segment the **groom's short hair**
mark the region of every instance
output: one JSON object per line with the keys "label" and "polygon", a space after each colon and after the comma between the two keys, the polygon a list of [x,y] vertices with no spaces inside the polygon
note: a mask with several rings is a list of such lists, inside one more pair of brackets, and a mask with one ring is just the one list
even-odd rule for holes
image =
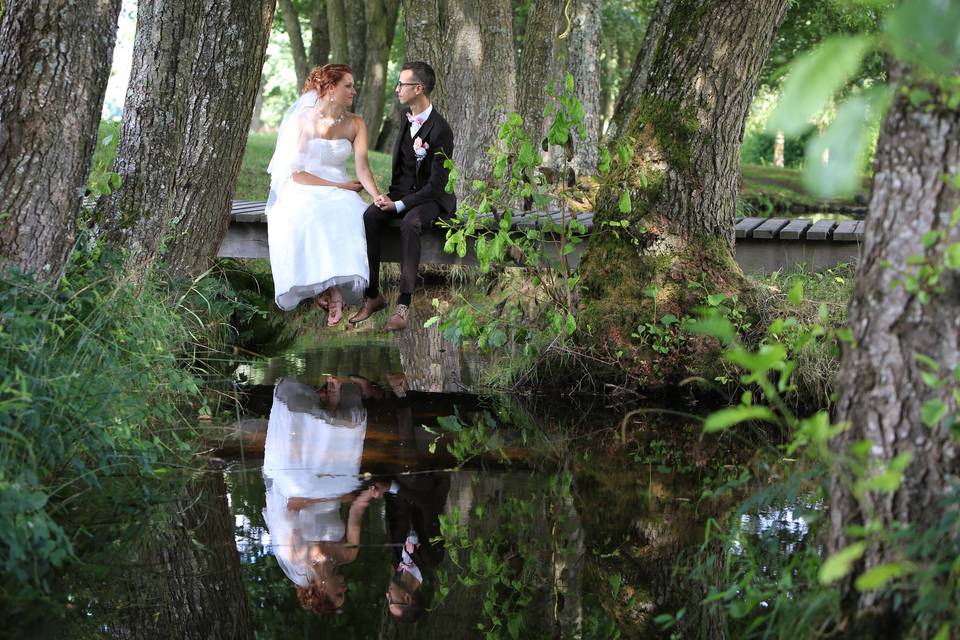
{"label": "groom's short hair", "polygon": [[418,82],[422,84],[425,94],[430,95],[436,83],[436,75],[434,70],[430,65],[425,62],[419,61],[405,63],[402,67],[400,71],[407,70],[411,71]]}

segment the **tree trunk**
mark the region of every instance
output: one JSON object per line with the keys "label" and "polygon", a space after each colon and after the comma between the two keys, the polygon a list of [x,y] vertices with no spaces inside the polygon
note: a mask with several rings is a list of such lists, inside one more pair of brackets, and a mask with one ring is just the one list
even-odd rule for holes
{"label": "tree trunk", "polygon": [[122,179],[121,187],[98,202],[98,214],[110,242],[128,249],[130,265],[146,265],[155,257],[169,229],[176,175],[187,119],[186,101],[190,90],[191,75],[203,14],[203,0],[159,0],[139,7],[134,47],[134,62],[125,102],[114,170]]}
{"label": "tree trunk", "polygon": [[552,82],[556,91],[560,91],[563,86],[560,82],[562,65],[557,65],[557,57],[562,45],[558,37],[564,31],[566,22],[561,18],[566,0],[532,0],[525,28],[518,68],[517,112],[523,117],[525,130],[531,141],[538,149],[547,132],[543,114],[545,104],[550,99],[547,93],[548,84]]}
{"label": "tree trunk", "polygon": [[291,0],[278,0],[277,8],[279,9],[290,43],[293,58],[298,90],[303,87],[310,69],[299,22],[299,18]]}
{"label": "tree trunk", "polygon": [[330,47],[330,63],[349,64],[347,25],[347,16],[344,4],[345,0],[326,0],[327,19]]}
{"label": "tree trunk", "polygon": [[[263,123],[261,118],[263,105],[263,96],[265,85],[265,79],[262,74],[262,69],[261,71],[261,76],[254,104],[253,113],[249,130],[252,133],[258,133],[263,127]],[[269,56],[265,54],[264,59],[264,64],[265,64]]]}
{"label": "tree trunk", "polygon": [[206,269],[215,257],[228,225],[232,199],[243,156],[251,114],[258,86],[273,17],[274,0],[205,0],[205,17],[198,54],[193,69],[193,80],[188,105],[188,120],[177,175],[173,209],[175,230],[164,257],[175,272],[192,277]]}
{"label": "tree trunk", "polygon": [[328,26],[326,9],[323,0],[312,0],[309,17],[310,21],[311,39],[309,54],[309,66],[321,66],[327,63],[330,52],[330,36]]}
{"label": "tree trunk", "polygon": [[391,21],[396,22],[399,5],[399,0],[366,0],[365,14],[366,18],[366,58],[359,102],[356,111],[361,114],[366,122],[369,144],[375,144],[383,121],[387,75],[387,67],[389,60],[391,41],[387,38],[391,31],[388,26]]}
{"label": "tree trunk", "polygon": [[479,0],[407,0],[404,5],[408,60],[424,60],[434,67],[438,77],[432,98],[453,128],[455,140],[454,160],[463,177],[458,184],[458,193],[473,179],[485,177],[491,170],[487,149],[496,142],[498,129],[505,113],[516,110],[516,71],[513,47],[512,12],[509,0],[496,0],[484,3]]}
{"label": "tree trunk", "polygon": [[599,159],[599,147],[601,120],[600,87],[599,71],[600,67],[601,0],[575,0],[572,4],[570,32],[563,42],[560,67],[570,72],[574,79],[574,93],[584,108],[584,127],[586,136],[573,135],[573,157],[570,163],[578,175],[596,175]]}
{"label": "tree trunk", "polygon": [[222,473],[210,471],[191,481],[169,511],[170,517],[165,530],[160,533],[156,542],[148,545],[142,556],[148,567],[136,566],[137,576],[130,579],[137,587],[131,590],[129,603],[116,603],[119,623],[110,628],[110,637],[126,640],[144,640],[171,636],[171,632],[184,639],[232,639],[253,638],[253,622],[242,579],[240,561],[234,538],[233,519],[227,504],[227,492]]}
{"label": "tree trunk", "polygon": [[[615,139],[622,131],[626,125],[625,119],[634,117],[636,107],[642,99],[651,68],[667,32],[670,17],[677,0],[658,0],[648,22],[643,43],[637,54],[627,83],[620,88],[613,114],[607,133],[608,139]],[[626,60],[625,56],[618,54],[618,64],[624,64]],[[621,47],[617,53],[623,52]]]}
{"label": "tree trunk", "polygon": [[[739,189],[739,151],[748,110],[776,32],[789,4],[788,0],[750,0],[742,2],[675,0],[666,12],[658,10],[649,26],[644,49],[639,55],[613,123],[620,142],[633,143],[633,157],[624,164],[618,163],[598,194],[594,224],[599,230],[606,221],[628,220],[626,233],[600,232],[592,236],[580,267],[588,301],[586,322],[594,327],[598,343],[614,349],[633,345],[621,333],[642,318],[648,321],[653,305],[642,292],[652,285],[660,290],[655,310],[679,316],[699,302],[698,294],[684,285],[705,271],[714,292],[741,293],[744,289],[743,277],[732,256],[735,208]],[[620,210],[628,195],[630,207],[626,214]]]}
{"label": "tree trunk", "polygon": [[120,6],[119,0],[88,0],[84,1],[36,0],[7,5],[0,21],[0,210],[6,217],[0,227],[0,255],[3,261],[45,277],[57,277],[66,263],[75,237],[76,219],[85,189],[111,63]]}
{"label": "tree trunk", "polygon": [[778,129],[776,132],[773,163],[775,167],[779,167],[781,168],[785,166],[785,136],[783,130]]}
{"label": "tree trunk", "polygon": [[378,135],[376,139],[375,147],[371,146],[380,152],[391,153],[394,145],[396,135],[399,129],[397,124],[400,117],[400,105],[395,99],[391,100]]}
{"label": "tree trunk", "polygon": [[608,42],[604,44],[604,56],[602,68],[602,96],[601,111],[603,119],[601,130],[601,135],[605,136],[614,114],[616,82],[617,74],[617,61],[612,44]]}
{"label": "tree trunk", "polygon": [[[840,392],[835,419],[851,425],[831,444],[836,451],[846,455],[852,442],[870,440],[872,457],[884,463],[905,452],[913,455],[899,488],[893,493],[866,492],[858,499],[853,495],[850,477],[836,474],[831,485],[831,526],[829,548],[833,553],[852,542],[847,527],[870,522],[886,526],[909,522],[919,534],[936,522],[943,512],[939,501],[949,488],[949,479],[960,471],[956,441],[944,424],[926,427],[921,419],[923,404],[940,399],[954,415],[958,408],[950,396],[951,383],[937,390],[927,386],[921,376],[931,369],[915,359],[920,355],[933,358],[944,377],[960,365],[960,275],[956,269],[945,269],[938,283],[942,292],[929,292],[926,304],[918,292],[907,292],[901,280],[919,269],[910,263],[911,256],[922,256],[933,265],[944,265],[946,247],[960,241],[960,230],[950,219],[960,204],[960,191],[953,182],[960,173],[960,111],[934,101],[938,108],[914,107],[906,96],[899,94],[883,125],[877,148],[872,195],[866,222],[864,247],[848,316],[856,347],[845,347],[837,386]],[[892,548],[875,544],[867,549],[862,564],[864,569],[901,559]],[[846,595],[863,610],[878,604],[874,590],[857,594],[849,580],[845,585]],[[931,231],[943,233],[941,241],[925,248],[923,236]],[[894,68],[893,77],[903,77],[904,70]]]}
{"label": "tree trunk", "polygon": [[365,10],[366,0],[343,0],[347,24],[347,37],[348,63],[353,70],[354,78],[358,86],[363,86],[365,79],[365,68],[367,52],[367,32]]}

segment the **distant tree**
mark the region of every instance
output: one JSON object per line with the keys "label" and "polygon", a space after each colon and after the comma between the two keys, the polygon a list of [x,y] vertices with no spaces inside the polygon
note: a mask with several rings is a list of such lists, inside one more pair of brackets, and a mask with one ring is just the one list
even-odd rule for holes
{"label": "distant tree", "polygon": [[365,14],[365,0],[344,0],[346,23],[348,57],[346,62],[350,65],[354,72],[354,77],[358,86],[362,86],[365,79],[364,74],[365,68],[367,43],[366,39],[367,33],[367,18]]}
{"label": "distant tree", "polygon": [[366,0],[365,14],[366,18],[366,52],[364,74],[355,109],[365,120],[368,132],[368,140],[377,141],[383,120],[387,86],[387,71],[393,34],[398,17],[400,0]]}
{"label": "distant tree", "polygon": [[282,18],[284,27],[290,41],[291,48],[298,89],[303,87],[310,70],[312,61],[308,60],[297,10],[291,0],[278,0],[277,9]]}
{"label": "distant tree", "polygon": [[538,144],[546,135],[543,111],[548,98],[546,90],[548,83],[556,84],[562,73],[557,58],[562,45],[558,37],[564,29],[565,22],[561,18],[566,0],[530,0],[518,62],[517,112],[524,118],[524,126],[530,139]]}
{"label": "distant tree", "polygon": [[75,237],[76,220],[87,179],[111,63],[120,6],[120,0],[25,0],[4,7],[0,24],[0,219],[0,255],[3,261],[44,277],[57,277],[66,262]]}
{"label": "distant tree", "polygon": [[357,1],[355,0],[325,0],[330,48],[330,63],[349,64],[348,31],[348,24],[345,6],[345,1]]}

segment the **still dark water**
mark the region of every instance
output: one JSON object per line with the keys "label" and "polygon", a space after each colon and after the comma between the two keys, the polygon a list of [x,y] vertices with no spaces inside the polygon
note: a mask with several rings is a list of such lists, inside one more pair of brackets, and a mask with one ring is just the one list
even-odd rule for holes
{"label": "still dark water", "polygon": [[[482,371],[480,359],[445,342],[437,330],[416,329],[399,336],[340,334],[320,345],[301,345],[273,357],[251,360],[235,370],[241,398],[235,421],[218,429],[211,445],[222,462],[191,485],[180,503],[187,535],[165,534],[167,569],[163,596],[152,600],[144,615],[169,619],[172,637],[267,638],[571,638],[670,637],[652,621],[655,616],[697,606],[705,596],[674,570],[678,559],[698,551],[708,520],[723,520],[754,485],[755,442],[702,439],[697,421],[653,408],[631,420],[626,443],[621,438],[622,411],[558,397],[522,399],[474,393]],[[742,536],[717,552],[737,555],[753,537],[774,537],[771,571],[807,535],[804,514],[817,508],[800,500],[739,515]],[[151,624],[119,622],[102,627],[107,636],[137,637]]]}

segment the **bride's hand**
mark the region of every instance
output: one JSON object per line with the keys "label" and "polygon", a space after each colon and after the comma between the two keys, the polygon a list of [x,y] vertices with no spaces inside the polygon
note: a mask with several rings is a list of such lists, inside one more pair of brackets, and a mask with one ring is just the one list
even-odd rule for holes
{"label": "bride's hand", "polygon": [[363,185],[357,180],[353,180],[347,182],[341,183],[341,188],[357,192],[363,191]]}

